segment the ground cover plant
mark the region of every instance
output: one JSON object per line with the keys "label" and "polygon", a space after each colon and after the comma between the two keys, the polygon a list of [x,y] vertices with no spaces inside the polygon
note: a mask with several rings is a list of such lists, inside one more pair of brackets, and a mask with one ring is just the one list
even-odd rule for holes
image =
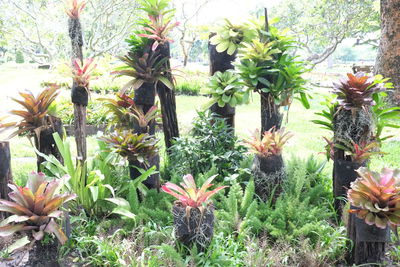
{"label": "ground cover plant", "polygon": [[[387,105],[391,92],[389,80],[381,76],[341,72],[345,76],[310,73],[306,62],[297,59],[300,43],[266,19],[246,19],[247,23],[238,23],[235,19],[225,20],[219,27],[206,29],[205,40],[194,40],[194,49],[209,38],[210,72],[198,65],[183,70],[183,77],[174,77],[176,31],[182,30],[174,18],[187,19],[169,0],[139,0],[140,16],[131,15],[137,28],[132,30],[118,55],[92,58],[86,32],[96,1],[70,0],[66,8],[73,53],[70,60],[73,82],[54,79],[54,69],[44,70],[23,69],[38,87],[43,82],[50,87],[21,94],[25,101],[16,100],[26,111],[18,110],[0,96],[0,103],[14,116],[0,117],[1,136],[15,135],[10,141],[11,151],[5,151],[0,141],[0,186],[3,186],[3,155],[10,155],[13,178],[9,183],[9,194],[0,193],[0,265],[23,266],[44,266],[48,264],[67,266],[273,266],[347,266],[379,263],[388,266],[400,264],[397,227],[400,223],[399,130],[400,108]],[[39,131],[48,129],[56,154],[30,145],[27,137],[40,138]],[[57,116],[65,124],[73,124],[78,133],[68,136],[62,131],[54,131],[50,122]],[[17,76],[13,78],[8,68],[0,64],[0,82],[22,80]],[[338,188],[337,183],[343,169],[348,169],[354,181]],[[85,123],[100,126],[98,134],[86,136]],[[377,252],[373,258],[365,257],[364,247]],[[218,58],[227,59],[226,64],[215,64]],[[314,85],[329,82],[329,89]]]}

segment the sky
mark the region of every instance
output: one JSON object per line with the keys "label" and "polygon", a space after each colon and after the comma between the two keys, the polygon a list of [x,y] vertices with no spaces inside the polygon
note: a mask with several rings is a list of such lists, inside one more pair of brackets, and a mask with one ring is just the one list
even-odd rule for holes
{"label": "sky", "polygon": [[[198,21],[199,24],[206,24],[214,22],[224,18],[239,20],[242,18],[245,20],[248,18],[250,12],[256,9],[256,7],[266,7],[270,9],[275,5],[279,4],[280,0],[211,0],[204,8],[200,14]],[[198,1],[194,0],[192,1]]]}

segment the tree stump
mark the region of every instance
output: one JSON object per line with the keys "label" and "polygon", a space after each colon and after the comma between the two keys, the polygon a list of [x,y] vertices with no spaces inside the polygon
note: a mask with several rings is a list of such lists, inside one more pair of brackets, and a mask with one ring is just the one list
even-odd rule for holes
{"label": "tree stump", "polygon": [[[11,159],[10,146],[9,142],[3,141],[1,142],[0,143],[0,199],[9,199],[8,197],[8,193],[10,192],[8,187],[7,184],[12,181],[11,164]],[[0,212],[0,219],[2,219],[6,216],[4,212]]]}
{"label": "tree stump", "polygon": [[357,218],[355,214],[350,214],[348,223],[347,227],[348,231],[348,235],[352,243],[352,248],[347,257],[348,263],[366,266],[382,266],[381,264],[384,258],[385,254],[386,247],[386,243],[390,241],[390,230],[388,226],[386,229],[381,229],[375,226],[368,225],[361,219]]}

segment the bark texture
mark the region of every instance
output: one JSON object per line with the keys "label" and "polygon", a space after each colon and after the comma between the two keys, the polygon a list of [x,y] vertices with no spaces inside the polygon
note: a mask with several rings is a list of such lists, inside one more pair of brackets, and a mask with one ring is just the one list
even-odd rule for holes
{"label": "bark texture", "polygon": [[394,91],[391,97],[392,104],[400,104],[400,0],[380,0],[381,18],[381,39],[374,73],[383,75],[385,77],[390,78],[394,86]]}
{"label": "bark texture", "polygon": [[[169,154],[169,149],[172,145],[172,140],[179,137],[179,133],[178,122],[176,111],[176,105],[175,92],[167,87],[161,82],[157,82],[157,91],[160,101],[162,117],[163,128],[166,148]],[[162,58],[170,58],[170,48],[168,43],[161,45],[159,45],[157,50],[160,54]],[[170,72],[167,74],[167,78],[172,82],[172,75]],[[169,71],[171,69],[169,60],[166,67]]]}
{"label": "bark texture", "polygon": [[[4,199],[8,200],[9,198],[8,197],[9,189],[7,185],[12,180],[11,167],[11,159],[10,146],[9,142],[3,141],[1,142],[0,143],[0,199]],[[0,219],[2,219],[6,216],[4,212],[0,212]]]}

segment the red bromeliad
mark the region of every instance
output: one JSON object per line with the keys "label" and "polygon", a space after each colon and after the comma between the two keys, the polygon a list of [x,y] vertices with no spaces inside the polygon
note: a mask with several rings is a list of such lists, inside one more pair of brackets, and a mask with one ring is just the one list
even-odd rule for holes
{"label": "red bromeliad", "polygon": [[94,70],[96,68],[97,64],[93,64],[94,60],[93,58],[88,58],[90,59],[86,59],[83,63],[80,59],[74,59],[73,64],[72,73],[74,81],[76,82],[78,86],[88,89],[90,79],[91,80],[92,79],[91,74]]}
{"label": "red bromeliad", "polygon": [[203,185],[198,189],[192,175],[188,174],[183,177],[183,183],[181,183],[181,187],[173,183],[168,182],[161,187],[163,191],[173,196],[178,199],[178,203],[182,204],[185,207],[196,208],[200,208],[205,206],[208,202],[211,197],[221,190],[228,186],[222,186],[210,191],[206,190],[212,186],[213,186],[212,181],[217,175],[212,176],[205,181]]}
{"label": "red bromeliad", "polygon": [[158,45],[163,44],[168,42],[172,43],[174,41],[171,39],[167,37],[168,33],[175,27],[179,26],[180,22],[171,23],[171,20],[165,18],[163,14],[160,14],[156,16],[149,15],[149,18],[151,22],[148,26],[144,28],[148,33],[139,34],[140,37],[143,37],[148,38],[154,40],[152,47],[153,52],[157,49]]}
{"label": "red bromeliad", "polygon": [[86,5],[86,1],[84,0],[79,1],[77,0],[67,0],[65,1],[66,5],[65,12],[70,18],[75,19],[79,18],[79,17],[83,10]]}

